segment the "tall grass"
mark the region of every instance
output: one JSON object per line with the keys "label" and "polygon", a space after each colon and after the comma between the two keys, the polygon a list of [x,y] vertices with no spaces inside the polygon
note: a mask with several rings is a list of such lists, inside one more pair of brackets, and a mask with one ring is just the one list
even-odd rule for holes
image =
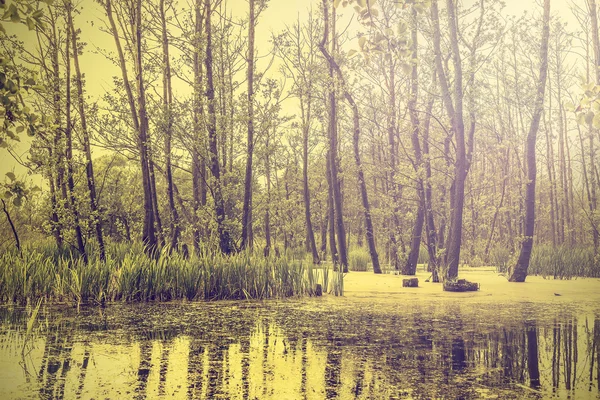
{"label": "tall grass", "polygon": [[[540,275],[546,277],[551,277],[557,279],[569,279],[573,277],[600,277],[600,255],[595,255],[593,247],[583,247],[553,246],[541,244],[536,244],[533,248],[528,271],[528,275]],[[505,273],[516,264],[518,255],[518,250],[514,253],[507,247],[498,246],[491,249],[490,254],[490,264],[495,266],[499,272]]]}
{"label": "tall grass", "polygon": [[349,271],[367,271],[370,260],[370,254],[365,249],[361,248],[357,248],[357,249],[350,251],[348,258],[349,258]]}
{"label": "tall grass", "polygon": [[22,254],[8,251],[0,256],[0,303],[35,304],[40,298],[52,302],[71,302],[78,305],[85,303],[100,304],[117,301],[166,301],[176,299],[201,300],[277,298],[313,294],[315,285],[325,277],[308,267],[311,264],[286,258],[266,257],[245,253],[228,256],[206,251],[203,255],[185,258],[178,253],[164,250],[155,258],[146,256],[141,245],[128,245],[112,244],[107,247],[107,262],[101,262],[92,248],[89,264],[85,264],[74,254],[66,250],[59,251],[51,246],[24,247]]}
{"label": "tall grass", "polygon": [[573,277],[600,277],[600,259],[598,255],[595,255],[593,247],[577,247],[538,245],[533,248],[528,272],[532,274],[552,277],[556,279],[569,279]]}

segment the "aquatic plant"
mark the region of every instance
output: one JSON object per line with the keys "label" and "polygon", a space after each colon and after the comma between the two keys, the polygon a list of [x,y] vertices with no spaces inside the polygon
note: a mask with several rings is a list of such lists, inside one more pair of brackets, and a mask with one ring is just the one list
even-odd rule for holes
{"label": "aquatic plant", "polygon": [[370,260],[370,255],[365,249],[361,248],[356,248],[358,249],[352,250],[349,254],[349,271],[367,271]]}
{"label": "aquatic plant", "polygon": [[539,245],[534,247],[531,258],[529,269],[529,273],[557,279],[569,279],[573,277],[600,277],[600,260],[597,254],[595,255],[593,247],[579,247],[557,246]]}
{"label": "aquatic plant", "polygon": [[307,271],[307,263],[286,258],[266,257],[248,252],[225,256],[218,252],[206,252],[186,258],[177,252],[172,252],[166,247],[155,257],[149,257],[140,245],[126,246],[119,244],[108,244],[106,248],[108,257],[103,263],[97,253],[91,248],[89,263],[85,264],[79,257],[66,250],[56,250],[52,252],[50,246],[26,246],[21,253],[10,251],[0,255],[0,301],[5,303],[32,304],[42,298],[52,302],[71,302],[75,304],[102,304],[113,301],[166,301],[175,299],[202,300],[278,298],[313,294],[317,283],[327,288],[328,273],[310,266]]}

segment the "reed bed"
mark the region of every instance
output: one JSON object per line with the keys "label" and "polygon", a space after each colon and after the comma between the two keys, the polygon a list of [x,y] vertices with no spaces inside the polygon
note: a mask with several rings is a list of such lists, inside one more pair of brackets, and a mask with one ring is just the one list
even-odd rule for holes
{"label": "reed bed", "polygon": [[148,256],[140,245],[111,244],[107,248],[107,260],[103,262],[99,260],[94,249],[90,248],[91,257],[87,265],[77,255],[67,250],[57,250],[53,245],[26,246],[21,253],[10,251],[0,255],[0,303],[35,304],[41,299],[51,302],[66,302],[78,304],[101,304],[119,301],[127,302],[166,301],[178,299],[197,300],[254,299],[279,298],[314,294],[317,282],[323,284],[327,274],[310,267],[308,262],[244,253],[228,256],[205,251],[203,255],[186,258],[176,252],[170,252],[166,248],[155,257]]}
{"label": "reed bed", "polygon": [[371,259],[368,251],[362,248],[359,248],[354,250],[350,251],[349,256],[349,271],[367,271]]}
{"label": "reed bed", "polygon": [[576,247],[539,245],[534,247],[530,262],[529,273],[546,277],[552,277],[555,279],[569,279],[573,277],[600,277],[600,256],[594,252],[594,247]]}

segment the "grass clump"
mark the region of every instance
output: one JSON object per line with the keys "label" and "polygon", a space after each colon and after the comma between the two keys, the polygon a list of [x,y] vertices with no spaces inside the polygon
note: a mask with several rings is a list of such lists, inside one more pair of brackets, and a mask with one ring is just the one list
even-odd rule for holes
{"label": "grass clump", "polygon": [[573,277],[600,277],[600,260],[599,255],[595,254],[593,247],[577,247],[538,245],[533,247],[529,268],[529,274],[541,275],[545,277],[552,277],[555,279],[569,279]]}
{"label": "grass clump", "polygon": [[202,255],[185,258],[178,253],[164,250],[156,257],[148,256],[140,245],[125,246],[113,245],[107,247],[107,261],[102,263],[92,251],[88,265],[68,251],[52,251],[47,246],[25,247],[20,255],[17,251],[0,254],[0,303],[34,304],[41,299],[52,302],[71,302],[77,304],[102,304],[106,302],[166,301],[175,299],[202,300],[279,298],[309,294],[313,291],[315,282],[324,278],[306,270],[308,264],[286,258],[266,257],[244,253],[228,256],[217,253],[206,252]]}
{"label": "grass clump", "polygon": [[349,271],[367,271],[370,260],[370,254],[364,249],[360,248],[351,251],[348,256],[349,266]]}

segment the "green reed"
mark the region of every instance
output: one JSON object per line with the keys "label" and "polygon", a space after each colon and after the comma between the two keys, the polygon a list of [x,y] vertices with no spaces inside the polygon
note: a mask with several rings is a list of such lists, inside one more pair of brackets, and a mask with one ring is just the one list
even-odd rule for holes
{"label": "green reed", "polygon": [[106,302],[167,301],[177,299],[202,300],[279,298],[312,294],[316,283],[324,278],[306,270],[307,263],[286,258],[268,257],[247,252],[228,256],[208,251],[185,258],[179,253],[166,248],[154,257],[147,256],[141,245],[108,244],[107,249],[107,258],[105,262],[100,261],[95,248],[90,248],[89,264],[85,264],[75,253],[68,250],[59,250],[45,243],[23,247],[22,254],[9,251],[0,255],[0,303],[33,304],[41,299],[52,302],[67,302],[75,304],[102,304]]}

